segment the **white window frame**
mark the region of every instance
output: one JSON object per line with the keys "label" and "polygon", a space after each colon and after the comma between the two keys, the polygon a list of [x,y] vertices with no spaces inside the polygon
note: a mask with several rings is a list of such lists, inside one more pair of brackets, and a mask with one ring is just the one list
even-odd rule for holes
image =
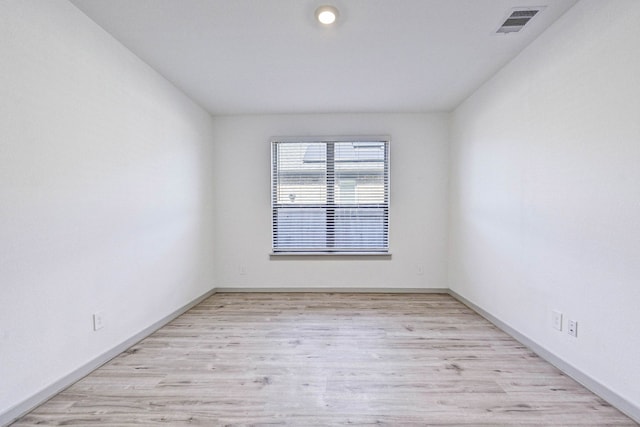
{"label": "white window frame", "polygon": [[[272,250],[271,255],[384,255],[390,255],[389,244],[390,216],[390,136],[313,136],[295,137],[291,136],[271,138],[271,161],[270,172],[272,236]],[[383,245],[375,248],[358,248],[354,249],[338,248],[332,248],[328,243],[326,248],[277,248],[277,211],[285,205],[278,205],[276,198],[276,172],[277,168],[276,149],[277,144],[292,143],[322,143],[329,144],[346,142],[360,143],[373,142],[380,142],[384,144],[384,203],[375,204],[377,208],[384,208],[383,231]],[[339,208],[341,204],[326,200],[327,212]],[[330,190],[331,184],[327,184],[327,194],[335,192],[335,178],[326,181],[334,184]],[[327,161],[333,164],[327,164],[327,175],[332,174],[335,165],[328,157]],[[358,204],[359,207],[368,208],[368,204]],[[330,233],[327,227],[327,235]]]}

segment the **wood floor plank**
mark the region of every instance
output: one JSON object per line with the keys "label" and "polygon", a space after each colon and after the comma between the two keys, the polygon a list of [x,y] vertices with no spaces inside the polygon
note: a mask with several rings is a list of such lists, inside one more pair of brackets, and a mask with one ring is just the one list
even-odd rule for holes
{"label": "wood floor plank", "polygon": [[110,426],[173,425],[340,426],[345,425],[440,426],[635,426],[634,422],[448,295],[441,294],[223,293],[211,297],[16,422],[15,426],[54,425]]}

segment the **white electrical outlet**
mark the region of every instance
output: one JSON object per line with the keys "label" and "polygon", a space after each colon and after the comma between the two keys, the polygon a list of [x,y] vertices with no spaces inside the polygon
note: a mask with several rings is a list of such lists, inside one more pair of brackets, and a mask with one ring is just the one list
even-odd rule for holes
{"label": "white electrical outlet", "polygon": [[562,323],[563,316],[561,312],[557,311],[553,310],[555,311],[552,311],[552,324],[553,328],[559,331],[562,331]]}
{"label": "white electrical outlet", "polygon": [[104,328],[105,324],[105,319],[104,312],[100,311],[93,314],[93,330],[96,331],[100,330],[100,329]]}
{"label": "white electrical outlet", "polygon": [[568,323],[568,333],[570,336],[577,337],[578,322],[574,320],[569,320]]}
{"label": "white electrical outlet", "polygon": [[422,264],[418,264],[417,266],[416,264],[416,274],[420,276],[424,275],[424,268]]}

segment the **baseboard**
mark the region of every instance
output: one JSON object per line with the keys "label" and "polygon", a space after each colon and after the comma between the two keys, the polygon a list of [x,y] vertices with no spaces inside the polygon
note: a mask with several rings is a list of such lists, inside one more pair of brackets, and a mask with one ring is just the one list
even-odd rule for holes
{"label": "baseboard", "polygon": [[448,290],[449,294],[456,299],[477,313],[522,344],[529,348],[539,356],[559,369],[564,373],[600,397],[638,423],[640,423],[640,408],[591,377],[573,366],[528,337],[519,332],[501,320],[497,318],[464,297],[452,290]]}
{"label": "baseboard", "polygon": [[448,293],[448,288],[382,288],[360,287],[263,287],[258,288],[246,287],[216,287],[216,293],[281,293],[285,292],[300,293]]}
{"label": "baseboard", "polygon": [[137,343],[204,300],[215,293],[216,289],[214,288],[179,308],[131,337],[120,344],[85,364],[47,387],[26,400],[14,406],[0,415],[0,426],[6,426],[31,411],[57,394],[75,383]]}

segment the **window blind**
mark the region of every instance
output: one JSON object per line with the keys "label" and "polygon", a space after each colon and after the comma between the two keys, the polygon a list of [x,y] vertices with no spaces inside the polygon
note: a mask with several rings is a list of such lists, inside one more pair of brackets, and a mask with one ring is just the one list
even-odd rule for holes
{"label": "window blind", "polygon": [[360,138],[356,139],[306,140],[280,140],[272,142],[272,189],[273,253],[293,252],[306,253],[362,253],[388,252],[389,200],[389,140],[376,138]]}

